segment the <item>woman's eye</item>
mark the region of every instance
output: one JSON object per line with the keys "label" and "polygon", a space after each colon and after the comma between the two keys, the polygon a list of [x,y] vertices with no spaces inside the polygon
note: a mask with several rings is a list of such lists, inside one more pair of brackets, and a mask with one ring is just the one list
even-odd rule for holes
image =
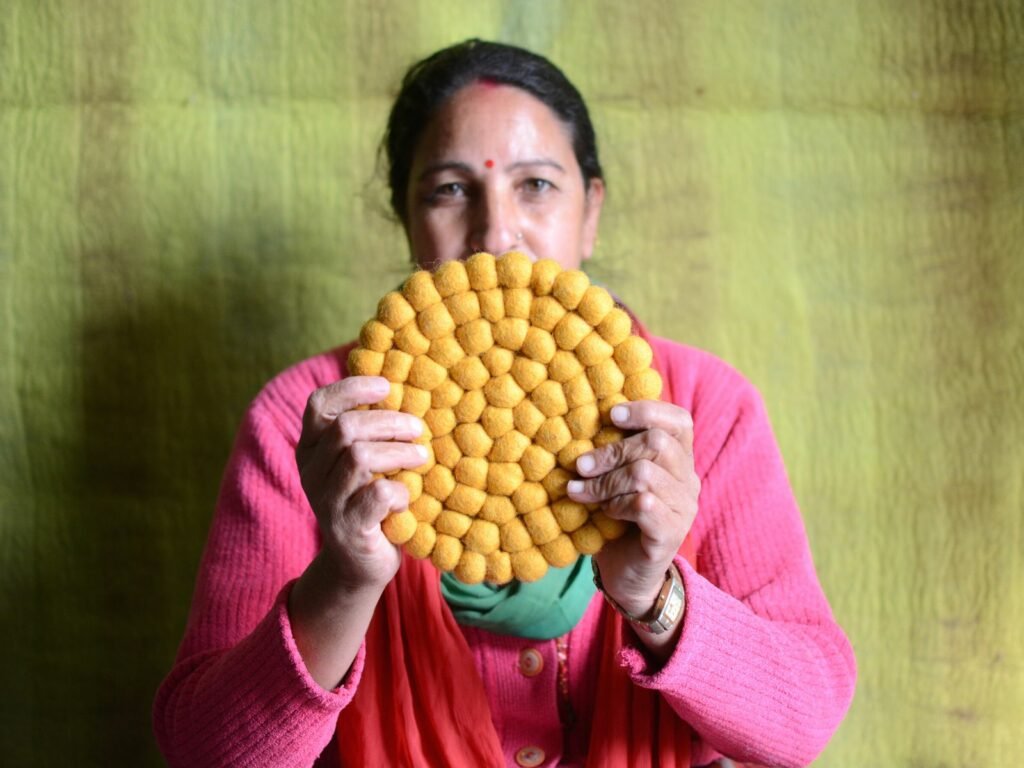
{"label": "woman's eye", "polygon": [[466,194],[466,188],[461,182],[450,182],[442,184],[435,188],[431,195],[432,198],[449,198],[462,196]]}
{"label": "woman's eye", "polygon": [[542,178],[531,178],[524,181],[524,186],[528,192],[535,193],[539,193],[544,192],[553,187],[551,182]]}

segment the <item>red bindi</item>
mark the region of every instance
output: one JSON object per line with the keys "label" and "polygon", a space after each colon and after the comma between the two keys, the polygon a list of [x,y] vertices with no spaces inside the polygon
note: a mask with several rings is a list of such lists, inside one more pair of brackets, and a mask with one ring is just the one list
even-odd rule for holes
{"label": "red bindi", "polygon": [[494,161],[490,159],[487,159],[484,164],[486,168],[493,168],[494,166]]}

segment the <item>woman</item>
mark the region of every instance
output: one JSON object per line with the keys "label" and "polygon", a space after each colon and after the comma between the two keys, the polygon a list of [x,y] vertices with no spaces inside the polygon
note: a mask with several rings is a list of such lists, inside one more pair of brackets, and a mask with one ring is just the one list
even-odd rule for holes
{"label": "woman", "polygon": [[[392,546],[381,532],[380,521],[409,502],[404,486],[373,475],[423,463],[419,420],[406,414],[356,409],[388,394],[383,378],[345,376],[346,347],[301,363],[273,380],[250,406],[230,460],[199,576],[191,617],[176,663],[156,698],[154,728],[171,765],[624,765],[708,765],[721,758],[777,765],[806,765],[824,747],[848,708],[855,677],[852,653],[820,590],[797,509],[760,398],[737,373],[709,355],[649,336],[666,386],[665,402],[643,401],[614,409],[613,419],[632,436],[579,458],[569,496],[634,525],[594,557],[598,595],[584,560],[537,583],[496,590],[464,588]],[[593,253],[605,188],[589,115],[577,91],[551,63],[521,49],[473,40],[436,53],[407,72],[385,136],[393,204],[416,264],[426,269],[485,250],[498,255],[513,249],[575,269]]]}

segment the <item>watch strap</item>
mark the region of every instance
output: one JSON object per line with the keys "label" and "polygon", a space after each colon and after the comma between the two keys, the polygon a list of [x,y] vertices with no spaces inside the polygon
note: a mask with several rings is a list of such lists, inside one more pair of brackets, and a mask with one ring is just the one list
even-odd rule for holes
{"label": "watch strap", "polygon": [[666,572],[666,579],[652,609],[644,616],[634,616],[626,611],[604,590],[599,570],[596,562],[592,557],[591,561],[593,572],[594,584],[611,606],[638,630],[657,635],[670,631],[681,619],[685,610],[685,594],[680,574],[673,563]]}

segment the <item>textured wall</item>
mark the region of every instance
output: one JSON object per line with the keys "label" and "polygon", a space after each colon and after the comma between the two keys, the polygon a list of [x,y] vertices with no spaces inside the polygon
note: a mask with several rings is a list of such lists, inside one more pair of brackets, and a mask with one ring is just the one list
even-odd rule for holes
{"label": "textured wall", "polygon": [[710,349],[738,365],[765,393],[802,507],[823,582],[859,653],[860,685],[852,711],[819,766],[966,766],[1008,763],[1024,748],[1024,395],[1024,4],[1018,0],[825,0],[645,2],[637,12],[621,2],[428,2],[282,1],[6,0],[0,18],[0,638],[0,742],[9,765],[160,765],[147,725],[152,695],[177,646],[222,466],[243,407],[264,380],[287,363],[347,339],[404,271],[403,238],[386,217],[374,146],[403,66],[444,43],[475,35],[526,44],[562,64],[593,105],[611,192],[593,273],[639,308],[655,331]]}

